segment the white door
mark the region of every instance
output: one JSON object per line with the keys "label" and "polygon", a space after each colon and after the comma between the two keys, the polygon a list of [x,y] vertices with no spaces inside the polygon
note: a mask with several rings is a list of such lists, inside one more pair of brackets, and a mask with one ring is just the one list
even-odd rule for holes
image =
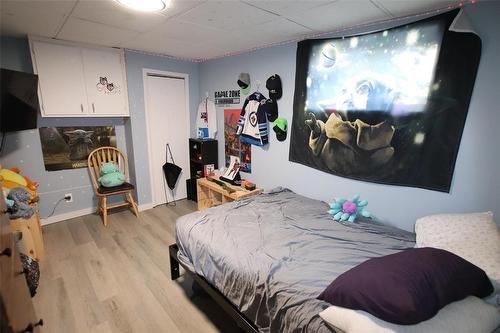
{"label": "white door", "polygon": [[[153,202],[155,206],[170,201],[186,198],[186,180],[189,176],[188,130],[188,124],[185,87],[186,81],[182,78],[174,78],[147,74],[145,83],[146,101],[146,108],[150,143],[149,148],[151,162]],[[162,167],[166,160],[166,143],[169,143],[175,163],[183,169],[174,191],[170,191],[164,177]]]}
{"label": "white door", "polygon": [[128,115],[125,81],[123,72],[122,55],[120,50],[102,50],[98,49],[82,48],[83,65],[88,98],[89,112],[94,115],[107,115],[111,116],[122,115]]}
{"label": "white door", "polygon": [[35,70],[39,77],[39,95],[42,108],[42,115],[47,116],[76,115],[80,116],[88,114],[88,108],[80,48],[71,46],[54,44],[37,41],[32,41],[32,51],[34,54]]}

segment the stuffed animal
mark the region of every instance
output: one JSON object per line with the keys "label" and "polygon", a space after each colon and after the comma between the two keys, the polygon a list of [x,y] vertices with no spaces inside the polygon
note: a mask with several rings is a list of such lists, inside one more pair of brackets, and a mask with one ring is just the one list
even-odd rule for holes
{"label": "stuffed animal", "polygon": [[122,185],[125,181],[125,177],[123,172],[120,172],[118,166],[113,162],[109,162],[107,163],[103,163],[100,168],[101,177],[98,178],[99,183],[104,187],[112,187]]}
{"label": "stuffed animal", "polygon": [[[2,187],[3,194],[7,208],[7,209],[11,209],[13,207],[14,203],[14,201],[10,199],[8,199],[8,195],[10,191],[9,189],[3,188]],[[1,176],[0,178],[1,180]]]}
{"label": "stuffed animal", "polygon": [[19,168],[14,167],[10,169],[0,168],[0,183],[4,189],[12,189],[21,186],[27,189],[31,193],[31,197],[30,201],[32,202],[37,200],[37,195],[36,191],[39,184],[36,182],[31,181],[28,177],[21,175]]}
{"label": "stuffed animal", "polygon": [[10,210],[10,219],[23,218],[30,218],[35,212],[35,208],[29,204],[31,197],[31,193],[24,187],[17,187],[10,190],[7,197],[8,200],[12,200],[14,202]]}
{"label": "stuffed animal", "polygon": [[339,198],[334,201],[330,206],[329,214],[332,215],[333,219],[337,221],[345,221],[354,222],[359,215],[361,215],[368,218],[372,216],[370,213],[364,210],[364,208],[369,202],[365,200],[360,200],[360,195],[354,195],[350,200],[343,198]]}

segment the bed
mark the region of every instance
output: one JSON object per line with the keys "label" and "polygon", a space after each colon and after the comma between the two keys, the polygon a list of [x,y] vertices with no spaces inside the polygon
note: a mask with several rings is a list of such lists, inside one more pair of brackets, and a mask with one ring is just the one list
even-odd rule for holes
{"label": "bed", "polygon": [[172,278],[178,277],[177,262],[189,271],[195,278],[238,322],[248,332],[281,332],[328,333],[332,331],[319,316],[319,312],[331,305],[316,298],[337,276],[368,259],[394,253],[415,246],[415,234],[365,219],[355,223],[333,221],[327,213],[328,207],[326,203],[301,196],[287,189],[276,189],[267,193],[187,215],[179,218],[176,223],[176,244],[171,247]]}

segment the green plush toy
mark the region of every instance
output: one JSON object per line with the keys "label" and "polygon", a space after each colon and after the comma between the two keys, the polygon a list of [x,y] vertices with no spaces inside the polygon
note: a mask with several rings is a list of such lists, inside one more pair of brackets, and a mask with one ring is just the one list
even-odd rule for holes
{"label": "green plush toy", "polygon": [[122,185],[125,181],[125,177],[123,173],[124,172],[120,172],[118,166],[113,162],[109,162],[107,163],[103,163],[100,168],[101,175],[98,179],[99,183],[104,187],[112,187]]}

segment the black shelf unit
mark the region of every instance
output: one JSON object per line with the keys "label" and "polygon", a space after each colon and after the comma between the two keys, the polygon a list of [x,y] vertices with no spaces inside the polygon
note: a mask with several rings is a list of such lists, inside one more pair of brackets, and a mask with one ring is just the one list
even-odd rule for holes
{"label": "black shelf unit", "polygon": [[218,169],[218,142],[214,139],[195,139],[191,138],[189,141],[189,149],[190,171],[190,178],[186,182],[188,199],[195,201],[197,201],[196,194],[196,179],[204,177],[204,166],[210,164],[214,164],[215,169]]}

